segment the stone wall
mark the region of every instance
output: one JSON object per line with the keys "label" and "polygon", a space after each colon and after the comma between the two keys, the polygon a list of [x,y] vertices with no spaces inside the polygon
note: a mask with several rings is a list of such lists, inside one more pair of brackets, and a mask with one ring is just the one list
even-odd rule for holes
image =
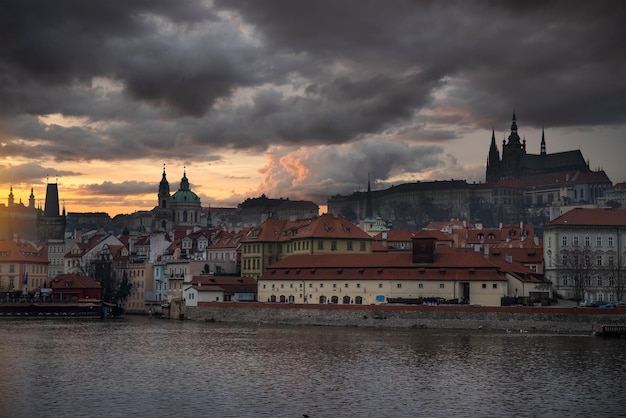
{"label": "stone wall", "polygon": [[462,306],[409,306],[387,305],[319,305],[282,304],[260,303],[230,303],[206,302],[197,307],[186,307],[185,319],[204,321],[238,323],[300,325],[403,328],[468,329],[507,330],[514,332],[590,332],[593,325],[598,326],[612,324],[626,325],[626,309],[564,308],[536,307],[484,307]]}

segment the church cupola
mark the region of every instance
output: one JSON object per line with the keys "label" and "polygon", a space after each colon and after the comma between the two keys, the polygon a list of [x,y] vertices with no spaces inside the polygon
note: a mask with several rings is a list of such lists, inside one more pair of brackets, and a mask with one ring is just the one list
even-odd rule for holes
{"label": "church cupola", "polygon": [[190,187],[188,179],[186,176],[186,167],[184,170],[183,176],[181,179],[179,190],[185,191],[189,191],[190,189]]}

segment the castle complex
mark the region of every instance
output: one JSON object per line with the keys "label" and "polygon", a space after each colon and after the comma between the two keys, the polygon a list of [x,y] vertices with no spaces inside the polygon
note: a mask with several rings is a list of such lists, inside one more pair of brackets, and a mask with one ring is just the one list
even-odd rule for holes
{"label": "castle complex", "polygon": [[545,132],[542,132],[540,154],[531,154],[527,152],[525,139],[519,137],[516,116],[514,112],[509,137],[503,141],[501,157],[495,139],[495,131],[492,131],[490,147],[488,152],[485,183],[470,184],[463,180],[454,180],[406,183],[383,190],[368,192],[357,192],[347,196],[337,195],[328,199],[328,212],[342,214],[353,221],[371,216],[367,208],[373,206],[374,214],[392,223],[395,229],[419,228],[433,221],[441,221],[453,218],[465,219],[490,226],[494,226],[500,223],[532,222],[542,224],[549,220],[551,211],[555,208],[572,205],[596,204],[613,185],[604,170],[592,171],[579,150],[547,154]]}
{"label": "castle complex", "polygon": [[518,131],[515,112],[512,118],[511,130],[508,140],[503,140],[502,149],[502,159],[496,144],[495,129],[492,133],[491,143],[488,155],[486,173],[486,182],[492,184],[504,179],[520,179],[529,175],[565,172],[569,171],[590,172],[589,166],[585,161],[580,150],[575,150],[551,154],[546,153],[545,131],[542,131],[541,147],[540,154],[528,154],[526,148],[526,140],[521,140]]}

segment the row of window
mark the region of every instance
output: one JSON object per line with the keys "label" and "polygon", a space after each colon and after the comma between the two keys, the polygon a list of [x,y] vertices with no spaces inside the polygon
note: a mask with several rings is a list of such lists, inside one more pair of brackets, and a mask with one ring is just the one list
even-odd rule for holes
{"label": "row of window", "polygon": [[[602,287],[607,286],[612,287],[616,285],[615,277],[611,276],[605,278],[598,276],[594,278],[587,276],[584,280],[584,286],[593,286]],[[561,285],[566,286],[574,285],[574,281],[567,275],[563,275],[560,279]]]}
{"label": "row of window", "polygon": [[[315,288],[324,288],[324,283],[320,283],[315,286]],[[278,289],[278,285],[272,284],[271,286],[272,290]],[[445,284],[440,282],[439,287],[441,289],[445,289]],[[378,288],[381,289],[384,287],[384,283],[378,283]],[[418,283],[418,288],[423,289],[424,285],[423,283]],[[402,283],[396,283],[396,288],[402,288]],[[294,289],[294,283],[289,283],[289,288]],[[337,284],[333,282],[332,287],[333,289],[337,289]],[[356,288],[361,289],[361,283],[356,283]],[[314,283],[309,283],[309,288],[314,288]],[[344,283],[344,288],[349,288],[349,283]],[[283,289],[285,288],[285,284],[280,284],[280,288]],[[262,286],[264,290],[267,288],[267,284],[263,284]],[[497,284],[493,284],[493,288],[497,288]],[[298,287],[301,288],[304,286],[300,283]],[[486,284],[483,284],[483,288],[486,288]]]}
{"label": "row of window", "polygon": [[[581,243],[581,241],[577,235],[572,237],[571,246],[579,246]],[[603,236],[596,236],[595,243],[596,246],[599,247],[603,246]],[[591,246],[591,240],[592,240],[590,236],[585,236],[582,241],[586,247]],[[607,247],[614,247],[614,236],[607,236]],[[568,236],[564,235],[561,238],[561,246],[568,246]],[[548,237],[548,248],[552,248],[552,237]]]}
{"label": "row of window", "polygon": [[[563,266],[570,266],[568,265],[577,266],[580,264],[581,258],[579,255],[571,255],[571,259],[569,255],[562,255],[562,262]],[[591,265],[602,266],[603,264],[603,256],[599,255],[595,256],[595,264],[592,263],[592,255],[586,255],[582,258],[585,266],[593,266]],[[610,255],[606,257],[607,259],[607,266],[612,267],[615,265],[615,257],[612,255]],[[551,262],[549,259],[549,266],[551,266]]]}
{"label": "row of window", "polygon": [[227,253],[229,256],[229,260],[236,260],[236,252],[232,252],[230,251],[228,252],[209,252],[209,259],[212,260],[216,261],[218,260],[225,261]]}
{"label": "row of window", "polygon": [[[287,244],[287,253],[310,250],[310,241],[297,241]],[[243,253],[261,253],[262,244],[245,244],[242,249]],[[326,245],[324,240],[317,240],[317,250],[324,250]],[[346,241],[346,251],[352,251],[355,247],[353,241]],[[338,241],[334,240],[330,242],[330,250],[338,250]],[[367,245],[365,241],[359,241],[359,251],[366,251]],[[267,244],[267,250],[269,254],[274,254],[274,248],[273,244]],[[282,244],[277,245],[278,253],[282,253]]]}

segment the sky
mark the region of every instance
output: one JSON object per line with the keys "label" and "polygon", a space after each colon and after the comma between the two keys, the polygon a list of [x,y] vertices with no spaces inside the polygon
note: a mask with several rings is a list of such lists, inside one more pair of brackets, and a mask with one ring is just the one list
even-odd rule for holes
{"label": "sky", "polygon": [[157,204],[158,184],[165,166],[172,193],[176,191],[184,172],[205,207],[234,207],[248,196],[312,200],[323,208],[330,196],[366,190],[369,175],[373,191],[406,182],[458,179],[484,183],[486,159],[493,129],[499,147],[509,133],[513,111],[529,153],[539,154],[542,128],[549,153],[580,149],[592,169],[603,169],[614,183],[626,181],[626,47],[626,1],[517,1],[217,0],[213,1],[129,0],[88,1],[80,0],[4,0],[0,6],[0,203],[6,204],[11,186],[16,200],[27,204],[31,188],[42,208],[47,183],[58,183],[60,200],[68,212],[107,212],[111,215],[151,209]]}

